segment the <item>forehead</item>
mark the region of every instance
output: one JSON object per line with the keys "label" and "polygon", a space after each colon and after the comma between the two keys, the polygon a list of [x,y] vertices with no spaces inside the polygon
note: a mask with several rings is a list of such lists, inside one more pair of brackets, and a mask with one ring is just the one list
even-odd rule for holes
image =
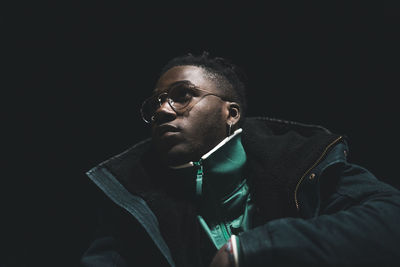
{"label": "forehead", "polygon": [[202,89],[212,92],[216,91],[216,87],[214,82],[208,77],[206,70],[200,67],[187,65],[189,66],[177,66],[173,67],[163,74],[159,79],[156,85],[156,89],[153,91],[157,92],[165,90],[171,86],[174,83],[181,81],[189,81],[194,85]]}

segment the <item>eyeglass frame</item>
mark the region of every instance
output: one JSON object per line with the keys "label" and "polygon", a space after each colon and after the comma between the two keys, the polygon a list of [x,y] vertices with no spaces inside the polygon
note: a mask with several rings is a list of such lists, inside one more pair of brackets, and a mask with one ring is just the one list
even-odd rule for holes
{"label": "eyeglass frame", "polygon": [[[155,98],[158,102],[160,107],[162,106],[164,102],[167,102],[173,111],[178,115],[180,115],[194,107],[197,103],[198,103],[205,97],[211,95],[215,96],[219,98],[223,101],[231,101],[224,97],[219,95],[200,88],[199,87],[192,84],[191,82],[187,81],[181,81],[173,84],[165,91],[158,94],[159,95],[154,95],[144,100],[141,107],[140,111],[141,115],[142,118],[145,123],[149,124],[155,121],[153,116],[155,115],[151,116],[151,120],[150,121],[146,120],[144,115],[143,108],[146,102],[150,100]],[[180,110],[178,110],[174,108],[172,103],[169,102],[174,101],[168,96],[171,88],[176,85],[180,85],[178,84],[185,84],[190,85],[190,89],[193,89],[199,91],[205,92],[207,93],[201,96],[200,97],[197,102],[193,102],[193,98],[197,96],[192,96],[192,97],[188,104]],[[160,97],[163,95],[167,95],[167,96],[163,101]],[[154,114],[155,114],[158,108],[154,111]],[[195,104],[190,104],[193,103]]]}

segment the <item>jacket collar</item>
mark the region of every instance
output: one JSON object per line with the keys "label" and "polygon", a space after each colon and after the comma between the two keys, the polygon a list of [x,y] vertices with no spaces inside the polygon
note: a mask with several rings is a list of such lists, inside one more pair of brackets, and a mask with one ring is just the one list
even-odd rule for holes
{"label": "jacket collar", "polygon": [[326,149],[339,135],[334,134],[324,127],[316,125],[310,125],[289,121],[259,117],[248,120],[244,126],[243,137],[243,145],[248,156],[247,172],[249,177],[252,177],[255,201],[265,220],[270,220],[285,217],[299,217],[299,212],[295,201],[296,189],[304,176],[311,166],[316,163]]}
{"label": "jacket collar", "polygon": [[[297,212],[294,197],[294,192],[297,184],[302,176],[312,164],[316,161],[323,151],[338,135],[333,134],[324,127],[262,117],[246,118],[243,128],[242,143],[247,155],[246,174],[250,179],[255,189],[255,200],[261,210],[268,215],[266,219],[272,219],[287,216],[297,216]],[[150,139],[147,139],[124,152],[102,163],[99,167],[107,168],[131,193],[137,194],[161,187],[160,181],[151,179],[155,173],[164,173],[165,170],[156,170],[150,162],[154,161]]]}

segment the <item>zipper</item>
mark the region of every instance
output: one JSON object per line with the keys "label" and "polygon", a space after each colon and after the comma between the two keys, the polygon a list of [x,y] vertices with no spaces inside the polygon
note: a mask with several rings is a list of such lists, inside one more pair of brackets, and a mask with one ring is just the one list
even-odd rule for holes
{"label": "zipper", "polygon": [[308,172],[310,172],[323,158],[331,147],[344,137],[343,136],[339,136],[339,137],[329,144],[322,153],[321,155],[314,163],[302,176],[298,182],[295,188],[294,194],[294,198],[297,211],[299,211],[299,203],[297,197],[297,193],[300,185],[304,179]]}
{"label": "zipper", "polygon": [[203,179],[203,174],[204,176],[202,160],[201,158],[198,162],[193,162],[194,165],[197,166],[196,183],[196,196],[199,198],[201,198],[203,191],[202,193]]}

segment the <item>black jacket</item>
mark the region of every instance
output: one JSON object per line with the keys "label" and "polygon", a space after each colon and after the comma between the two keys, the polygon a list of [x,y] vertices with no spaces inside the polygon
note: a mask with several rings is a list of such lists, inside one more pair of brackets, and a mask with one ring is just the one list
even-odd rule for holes
{"label": "black jacket", "polygon": [[[266,118],[247,118],[243,127],[242,142],[247,155],[247,177],[251,178],[259,220],[258,226],[239,235],[243,266],[292,265],[331,265],[344,266],[386,264],[392,266],[400,257],[400,191],[376,179],[368,170],[347,161],[348,148],[345,136],[333,134],[323,127]],[[209,257],[205,258],[198,250],[210,249],[201,245],[201,234],[195,219],[196,210],[177,186],[168,188],[170,173],[156,164],[150,140],[146,140],[91,169],[87,174],[100,189],[104,197],[101,203],[102,216],[97,237],[83,256],[81,266],[140,266],[145,263],[149,266],[208,266],[215,251],[210,250]]]}

